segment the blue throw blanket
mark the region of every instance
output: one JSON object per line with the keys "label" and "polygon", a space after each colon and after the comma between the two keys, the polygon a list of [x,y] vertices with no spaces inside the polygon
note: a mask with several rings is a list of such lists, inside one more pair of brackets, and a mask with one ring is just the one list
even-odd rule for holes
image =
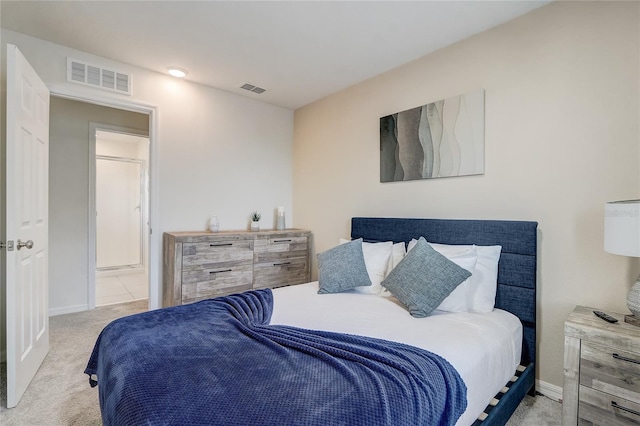
{"label": "blue throw blanket", "polygon": [[454,368],[443,358],[419,348],[379,339],[269,324],[273,305],[273,297],[269,288],[165,309],[151,311],[119,319],[108,325],[99,336],[85,372],[90,376],[91,387],[97,384],[104,425],[454,425],[466,407],[466,386]]}

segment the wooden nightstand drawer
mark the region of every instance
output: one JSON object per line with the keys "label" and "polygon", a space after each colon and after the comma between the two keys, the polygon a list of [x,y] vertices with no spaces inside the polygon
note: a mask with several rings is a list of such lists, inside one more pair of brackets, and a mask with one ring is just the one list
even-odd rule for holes
{"label": "wooden nightstand drawer", "polygon": [[580,384],[601,391],[630,400],[640,405],[640,355],[631,353],[608,347],[603,346],[583,340],[581,348],[580,377]]}
{"label": "wooden nightstand drawer", "polygon": [[640,405],[618,397],[580,385],[580,399],[578,409],[578,425],[619,426],[636,425],[640,424]]}
{"label": "wooden nightstand drawer", "polygon": [[264,288],[269,287],[273,288],[277,287],[303,283],[309,281],[309,266],[307,257],[298,257],[294,258],[286,258],[272,262],[258,263],[254,264],[254,288]]}
{"label": "wooden nightstand drawer", "polygon": [[606,322],[594,315],[596,308],[577,306],[565,322],[565,346],[563,400],[563,425],[640,425],[640,327],[625,323],[623,314],[606,312],[619,321],[615,323]]}
{"label": "wooden nightstand drawer", "polygon": [[253,258],[253,241],[216,241],[200,243],[183,243],[182,264],[183,269],[191,267],[196,267],[205,266],[211,268],[218,264],[222,264],[226,262],[238,262],[247,261],[252,262]]}

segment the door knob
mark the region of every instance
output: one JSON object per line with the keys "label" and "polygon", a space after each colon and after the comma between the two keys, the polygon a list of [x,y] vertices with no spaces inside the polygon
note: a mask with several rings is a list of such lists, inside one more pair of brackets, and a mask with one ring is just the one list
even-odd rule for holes
{"label": "door knob", "polygon": [[29,240],[25,242],[22,242],[19,238],[17,241],[17,250],[19,250],[24,247],[24,248],[31,249],[33,248],[34,244],[32,240]]}

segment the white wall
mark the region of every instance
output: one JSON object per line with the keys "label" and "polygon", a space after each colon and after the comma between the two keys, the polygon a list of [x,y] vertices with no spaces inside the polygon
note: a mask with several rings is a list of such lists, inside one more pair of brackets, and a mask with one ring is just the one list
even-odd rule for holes
{"label": "white wall", "polygon": [[100,155],[136,159],[143,161],[148,161],[148,157],[149,141],[148,137],[124,134],[114,133],[109,130],[98,130],[96,136],[96,155]]}
{"label": "white wall", "polygon": [[[294,208],[297,226],[313,230],[316,251],[323,251],[349,235],[351,216],[380,216],[530,220],[539,221],[538,330],[538,379],[556,386],[563,385],[563,322],[577,304],[625,312],[625,294],[640,270],[640,261],[603,252],[603,203],[608,200],[640,198],[639,66],[640,56],[639,2],[554,2],[516,20],[470,38],[295,111],[294,148]],[[379,117],[478,89],[485,89],[485,175],[381,184],[379,180]]]}
{"label": "white wall", "polygon": [[[3,56],[8,42],[17,45],[47,85],[55,91],[66,91],[93,98],[112,99],[121,103],[138,103],[157,108],[157,129],[152,129],[152,161],[156,161],[152,179],[152,218],[155,212],[157,219],[153,226],[152,242],[157,250],[155,276],[161,277],[161,234],[166,231],[205,230],[208,216],[216,212],[222,229],[245,229],[248,225],[248,216],[254,209],[263,213],[263,227],[267,228],[274,222],[276,206],[284,205],[292,224],[292,141],[293,115],[292,111],[219,90],[181,80],[143,69],[119,63],[3,29],[1,33]],[[101,66],[111,67],[133,74],[133,96],[129,97],[66,82],[66,56]],[[161,294],[151,291],[150,296],[157,304],[161,299]],[[50,308],[64,308],[53,304]],[[6,70],[2,68],[2,79]]]}

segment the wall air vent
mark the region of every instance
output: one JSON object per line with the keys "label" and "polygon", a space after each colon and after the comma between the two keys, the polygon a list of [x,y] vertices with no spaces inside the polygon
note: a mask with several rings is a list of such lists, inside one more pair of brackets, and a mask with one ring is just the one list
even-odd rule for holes
{"label": "wall air vent", "polygon": [[81,84],[128,95],[131,95],[132,88],[131,75],[113,70],[111,70],[88,64],[68,57],[67,60],[67,81]]}
{"label": "wall air vent", "polygon": [[267,90],[249,83],[245,83],[240,86],[240,88],[258,94],[260,94],[266,91]]}

